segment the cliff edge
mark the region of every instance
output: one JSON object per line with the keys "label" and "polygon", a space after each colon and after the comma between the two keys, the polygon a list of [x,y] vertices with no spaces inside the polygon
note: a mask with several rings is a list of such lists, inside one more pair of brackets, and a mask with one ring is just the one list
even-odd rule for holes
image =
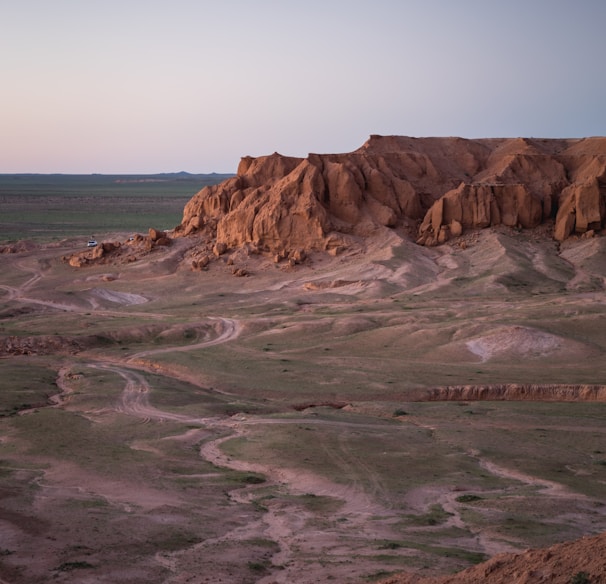
{"label": "cliff edge", "polygon": [[365,144],[354,152],[342,154],[311,154],[306,158],[287,157],[276,153],[258,158],[242,157],[236,176],[217,185],[204,188],[186,204],[181,224],[175,229],[175,236],[186,236],[197,233],[222,247],[233,248],[249,245],[261,251],[289,254],[301,250],[327,250],[335,253],[383,229],[401,230],[420,244],[430,246],[443,243],[467,230],[500,225],[523,229],[553,222],[553,237],[560,242],[573,235],[592,234],[604,228],[606,217],[606,138],[562,139],[496,139],[420,138],[372,135]]}

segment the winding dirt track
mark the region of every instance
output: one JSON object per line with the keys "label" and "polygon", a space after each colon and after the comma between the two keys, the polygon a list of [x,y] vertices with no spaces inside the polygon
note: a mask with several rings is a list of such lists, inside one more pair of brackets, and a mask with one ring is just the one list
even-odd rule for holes
{"label": "winding dirt track", "polygon": [[[243,330],[239,320],[220,317],[208,317],[216,336],[190,345],[158,348],[138,352],[119,362],[101,360],[87,363],[88,367],[113,373],[121,379],[123,384],[120,396],[113,407],[116,412],[150,422],[174,422],[186,425],[194,425],[219,431],[224,435],[204,444],[199,451],[201,457],[217,466],[240,471],[257,472],[264,475],[272,485],[291,495],[325,496],[341,500],[343,505],[331,515],[332,545],[336,548],[343,547],[342,541],[353,531],[360,541],[370,542],[401,537],[391,526],[395,515],[389,504],[387,490],[378,473],[356,453],[344,435],[333,445],[323,444],[327,458],[343,472],[344,482],[337,483],[314,473],[277,465],[253,463],[229,457],[221,448],[222,442],[237,437],[246,437],[252,427],[274,424],[294,424],[301,420],[254,417],[240,418],[196,417],[160,410],[151,403],[152,388],[144,375],[149,357],[174,352],[187,352],[235,341]],[[278,543],[279,551],[273,556],[273,563],[283,567],[258,580],[261,584],[314,581],[315,576],[310,572],[308,581],[303,578],[309,570],[309,558],[313,552],[312,544],[322,532],[309,521],[312,515],[299,507],[294,514],[283,507],[275,507],[270,502],[261,519],[236,528],[224,535],[223,540],[238,541],[246,537],[264,536]],[[0,285],[10,299],[75,312],[90,310],[90,306],[46,301],[31,297],[30,289],[44,277],[43,269],[19,263],[16,267],[32,275],[18,287]],[[473,452],[469,454],[479,466],[494,476],[513,480],[542,489],[547,497],[574,497],[558,484],[501,467]],[[430,501],[439,504],[451,515],[446,526],[462,529],[468,529],[456,503],[457,493],[445,489],[439,492],[422,492],[420,488],[417,501],[410,500],[412,509],[422,512]],[[482,533],[475,534],[470,546],[489,554],[511,551],[511,547],[499,538]],[[233,500],[242,503],[251,503],[255,497],[255,485],[229,492]],[[63,393],[53,401],[60,408],[66,403],[68,385],[62,381],[67,367],[60,371],[57,382]],[[334,427],[355,425],[349,423],[305,418],[305,423]],[[102,310],[93,305],[94,314],[124,314],[123,312]],[[356,429],[385,427],[377,425],[355,424]],[[148,317],[161,316],[150,312],[128,312]],[[204,547],[216,542],[208,541],[198,545]],[[368,550],[360,545],[359,551],[364,554]],[[309,555],[299,553],[301,549],[309,551]]]}
{"label": "winding dirt track", "polygon": [[187,352],[213,346],[235,340],[241,332],[241,326],[240,322],[234,319],[219,317],[210,317],[207,319],[219,326],[219,333],[216,338],[189,345],[174,347],[166,347],[138,352],[130,356],[128,362],[134,362],[144,357],[175,352]]}
{"label": "winding dirt track", "polygon": [[[269,481],[263,485],[273,484],[293,495],[339,498],[344,503],[336,513],[333,531],[343,537],[352,531],[366,541],[398,538],[398,534],[389,527],[390,520],[378,521],[372,517],[391,517],[393,513],[380,478],[369,465],[359,458],[344,437],[340,438],[337,448],[324,447],[328,457],[348,477],[346,483],[336,483],[324,477],[295,468],[247,462],[233,458],[222,451],[221,443],[236,437],[246,437],[251,427],[267,424],[300,424],[299,420],[255,417],[201,418],[172,413],[158,409],[150,403],[151,388],[144,375],[127,367],[108,363],[90,363],[90,367],[111,371],[124,379],[124,387],[114,410],[147,421],[169,421],[215,429],[230,434],[207,442],[200,449],[200,456],[214,465],[239,471],[261,473]],[[300,549],[319,537],[318,531],[307,524],[312,515],[298,508],[295,514],[285,514],[283,508],[274,508],[269,504],[262,518],[228,532],[218,540],[211,540],[198,545],[206,547],[223,542],[236,542],[247,538],[264,536],[276,542],[280,550],[272,557],[272,562],[283,568],[258,581],[259,584],[301,582],[301,574],[305,572],[309,560],[301,559]],[[574,495],[555,483],[506,469],[480,457],[478,452],[469,452],[470,456],[477,460],[479,466],[496,476],[517,481],[543,489],[546,496],[561,497],[574,497]],[[419,496],[419,512],[423,509],[429,496],[451,516],[445,525],[464,530],[470,529],[460,514],[456,499],[459,493],[446,490]],[[180,351],[195,350],[234,340],[241,330],[240,322],[230,319],[216,319],[222,324],[219,334],[213,339],[185,347],[176,347]],[[516,551],[511,545],[501,539],[482,532],[474,532],[470,544],[488,555]],[[250,504],[256,497],[255,486],[229,492],[234,502]],[[306,419],[305,424],[383,429],[381,425],[365,425]],[[144,356],[167,353],[174,349],[164,348],[135,354],[127,361],[132,362]],[[339,527],[338,517],[348,519],[345,527]]]}
{"label": "winding dirt track", "polygon": [[150,386],[143,375],[135,371],[114,365],[99,363],[89,363],[88,367],[109,371],[117,374],[124,380],[125,384],[119,400],[114,409],[118,412],[136,417],[141,418],[145,421],[156,420],[160,422],[167,421],[173,421],[188,424],[203,424],[209,421],[207,420],[159,410],[149,403]]}
{"label": "winding dirt track", "polygon": [[[379,478],[353,451],[349,445],[341,441],[337,450],[326,452],[344,474],[352,473],[353,479],[343,483],[336,483],[318,475],[295,468],[246,462],[228,457],[221,449],[222,441],[244,436],[252,425],[301,423],[297,420],[287,420],[256,418],[198,418],[161,410],[150,404],[151,387],[142,373],[114,363],[89,363],[88,367],[112,372],[121,377],[124,383],[121,395],[114,408],[117,412],[136,417],[145,421],[170,421],[190,425],[195,424],[230,434],[205,443],[200,449],[201,457],[217,466],[234,470],[260,473],[268,479],[264,486],[272,483],[292,495],[336,498],[344,503],[337,513],[340,518],[347,518],[347,524],[333,528],[344,537],[353,530],[364,542],[397,537],[386,521],[370,520],[374,516],[389,517],[393,511],[378,500],[384,490]],[[287,583],[300,580],[309,562],[293,551],[312,544],[319,536],[317,528],[306,525],[313,515],[298,507],[295,513],[284,513],[284,509],[268,506],[262,519],[230,531],[220,541],[238,541],[246,538],[264,536],[278,543],[279,550],[272,559],[274,565],[287,566],[258,581],[258,583]],[[235,340],[242,329],[237,320],[216,317],[219,333],[215,338],[187,346],[170,347],[140,352],[130,357],[127,363],[135,363],[143,357],[177,351],[197,350]],[[229,492],[235,502],[250,504],[256,494],[253,486]],[[379,428],[384,429],[383,425],[364,425],[322,420],[305,420],[309,424]],[[371,482],[370,492],[362,486],[367,478]],[[201,547],[217,544],[218,540],[208,540]]]}
{"label": "winding dirt track", "polygon": [[37,302],[34,298],[25,298],[25,293],[38,281],[42,278],[42,270],[38,267],[33,267],[25,266],[23,262],[19,262],[14,265],[21,271],[33,274],[30,278],[17,287],[0,284],[0,289],[7,291],[7,300],[22,300],[35,303]]}
{"label": "winding dirt track", "polygon": [[[300,420],[253,417],[248,416],[243,418],[194,417],[162,410],[152,405],[150,401],[152,389],[141,370],[146,370],[150,362],[142,360],[154,355],[197,350],[236,340],[242,329],[241,323],[235,319],[211,317],[217,336],[188,346],[166,347],[138,352],[127,358],[124,365],[113,362],[90,362],[87,367],[112,372],[125,382],[120,397],[114,407],[116,412],[135,417],[147,422],[173,422],[210,428],[223,432],[228,431],[229,435],[206,442],[200,449],[200,456],[214,465],[235,470],[262,474],[269,481],[292,495],[301,495],[336,498],[344,502],[335,517],[347,518],[346,527],[334,527],[335,532],[344,531],[339,537],[345,537],[353,530],[363,539],[370,541],[386,539],[398,539],[399,535],[390,528],[389,521],[375,521],[371,517],[390,517],[393,513],[380,478],[353,450],[344,437],[340,438],[337,449],[325,444],[324,449],[328,457],[348,478],[346,483],[336,483],[324,477],[295,468],[254,463],[234,459],[223,452],[220,446],[224,441],[247,435],[249,427],[268,424],[297,424]],[[247,537],[264,536],[276,542],[280,548],[271,561],[283,568],[259,580],[257,584],[286,583],[300,580],[307,567],[308,560],[302,560],[295,551],[315,540],[320,534],[306,525],[313,515],[300,509],[292,516],[269,505],[262,519],[231,531],[221,537],[222,541],[238,541]],[[500,467],[479,457],[479,453],[470,453],[482,468],[496,476],[515,480],[543,489],[546,496],[564,497],[573,495],[559,485]],[[445,525],[464,530],[468,528],[455,501],[458,493],[448,491],[433,494],[434,504],[439,504],[450,516]],[[489,555],[516,550],[508,543],[484,533],[474,533],[475,547]],[[341,426],[372,429],[385,428],[380,425],[306,419],[305,423],[310,425]],[[236,502],[250,504],[256,496],[254,486],[230,492],[230,497]],[[60,407],[65,401],[65,393],[55,400]],[[420,512],[426,504],[424,497],[418,504]],[[218,543],[209,539],[202,547]]]}

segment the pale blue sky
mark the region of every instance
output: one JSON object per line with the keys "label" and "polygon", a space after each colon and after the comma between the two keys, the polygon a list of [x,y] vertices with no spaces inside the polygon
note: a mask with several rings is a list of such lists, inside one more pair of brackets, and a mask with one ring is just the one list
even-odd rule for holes
{"label": "pale blue sky", "polygon": [[242,155],[261,156],[276,151],[292,156],[356,150],[371,134],[482,137],[580,137],[606,134],[606,33],[606,0],[165,0],[0,0],[0,172],[126,173],[178,171],[203,172],[234,172]]}

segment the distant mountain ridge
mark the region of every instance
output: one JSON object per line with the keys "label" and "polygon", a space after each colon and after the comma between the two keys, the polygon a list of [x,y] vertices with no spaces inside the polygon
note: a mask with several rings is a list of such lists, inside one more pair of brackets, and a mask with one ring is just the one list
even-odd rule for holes
{"label": "distant mountain ridge", "polygon": [[380,230],[393,229],[404,231],[421,245],[438,245],[469,230],[499,225],[522,229],[552,222],[554,239],[561,241],[573,235],[592,234],[603,229],[606,219],[606,138],[559,139],[511,138],[465,139],[456,137],[438,138],[420,138],[372,135],[358,150],[343,154],[311,154],[306,158],[289,157],[276,153],[267,156],[242,158],[236,176],[201,190],[185,206],[182,222],[175,230],[177,237],[198,233],[227,248],[251,245],[262,251],[324,250],[335,251],[350,246]]}

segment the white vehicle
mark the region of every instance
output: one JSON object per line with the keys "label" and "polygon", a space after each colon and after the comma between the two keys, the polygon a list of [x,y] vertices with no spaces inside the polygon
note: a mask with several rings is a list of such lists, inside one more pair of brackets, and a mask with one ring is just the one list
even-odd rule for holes
{"label": "white vehicle", "polygon": [[87,246],[88,247],[93,247],[97,246],[97,241],[92,239],[88,241]]}

